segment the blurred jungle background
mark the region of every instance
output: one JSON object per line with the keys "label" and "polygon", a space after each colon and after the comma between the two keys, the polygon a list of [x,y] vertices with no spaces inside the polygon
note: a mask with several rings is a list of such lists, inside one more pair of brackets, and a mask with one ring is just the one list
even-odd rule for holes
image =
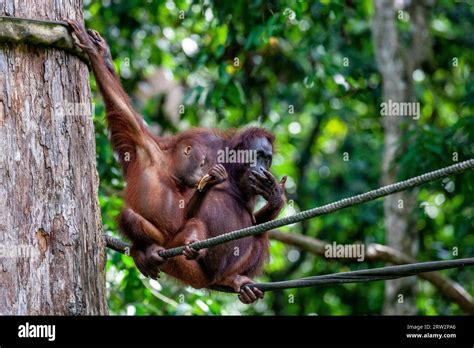
{"label": "blurred jungle background", "polygon": [[[368,1],[278,1],[84,0],[86,25],[100,32],[108,42],[123,84],[137,109],[157,134],[169,134],[196,126],[225,128],[257,125],[266,127],[277,135],[277,152],[272,169],[277,178],[288,175],[287,191],[288,203],[282,216],[324,204],[473,157],[474,143],[474,87],[471,71],[474,64],[474,5],[468,1]],[[259,281],[278,281],[322,274],[384,266],[412,258],[422,261],[453,259],[474,256],[474,175],[471,171],[383,200],[378,200],[272,232],[271,259]],[[165,275],[156,281],[142,277],[130,257],[108,250],[107,283],[110,313],[134,315],[223,315],[228,314],[269,315],[462,314],[471,311],[474,288],[474,273],[472,269],[444,271],[430,280],[413,277],[401,280],[298,289],[267,293],[264,300],[250,306],[242,305],[234,295],[196,290],[182,285]],[[121,172],[111,150],[104,122],[104,104],[94,84],[95,120],[101,206],[104,232],[117,236],[116,218],[124,204],[121,196],[124,185]],[[325,258],[323,245],[333,243],[365,243],[366,256],[364,261]],[[416,101],[420,106],[420,118],[381,116],[381,103],[390,99],[401,102]]]}

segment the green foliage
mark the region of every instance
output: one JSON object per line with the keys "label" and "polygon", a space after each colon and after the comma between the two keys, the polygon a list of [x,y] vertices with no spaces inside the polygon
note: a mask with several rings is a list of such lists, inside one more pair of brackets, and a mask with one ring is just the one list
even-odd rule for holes
{"label": "green foliage", "polygon": [[[222,128],[260,124],[277,134],[277,149],[273,169],[277,177],[288,175],[288,197],[291,202],[283,213],[289,214],[379,187],[381,160],[384,137],[379,110],[381,99],[381,78],[376,68],[370,29],[372,2],[368,0],[353,2],[353,6],[344,6],[338,1],[191,1],[85,0],[86,25],[100,31],[109,43],[126,91],[133,97],[141,84],[160,67],[173,72],[174,79],[184,86],[184,113],[177,122],[163,114],[163,96],[156,96],[142,105],[132,98],[148,123],[164,134],[199,125]],[[429,66],[421,72],[415,86],[422,116],[400,144],[404,150],[399,153],[400,179],[451,164],[455,152],[459,161],[474,157],[474,88],[471,71],[474,61],[472,33],[474,20],[474,8],[467,4],[445,0],[433,10],[432,31],[435,54]],[[384,290],[383,282],[304,289],[295,289],[267,294],[264,301],[252,306],[240,305],[236,296],[195,290],[184,286],[164,275],[159,281],[148,281],[138,273],[129,257],[108,250],[107,279],[110,311],[117,314],[215,315],[222,314],[306,314],[317,313],[322,315],[379,314],[383,306]],[[424,186],[419,192],[418,227],[420,234],[419,260],[450,259],[454,247],[465,257],[474,255],[473,218],[473,172]],[[359,241],[384,243],[383,201],[377,201],[282,229],[289,233],[302,233],[331,242],[348,243]],[[124,185],[119,168],[110,148],[104,123],[104,107],[94,85],[96,100],[95,120],[102,217],[106,233],[117,234],[115,219],[123,205],[121,194]],[[329,261],[302,252],[272,240],[271,249],[272,258],[261,281],[274,281],[385,265]],[[442,296],[431,284],[421,281],[417,301],[419,314],[460,314],[461,310]],[[452,270],[445,273],[460,282],[471,295],[474,291],[473,271]],[[316,139],[309,138],[318,126]],[[344,162],[346,152],[350,159]]]}

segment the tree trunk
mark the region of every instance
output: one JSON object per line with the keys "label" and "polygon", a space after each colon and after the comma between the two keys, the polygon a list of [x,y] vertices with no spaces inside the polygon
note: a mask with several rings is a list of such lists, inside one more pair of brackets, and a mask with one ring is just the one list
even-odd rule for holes
{"label": "tree trunk", "polygon": [[[373,36],[375,53],[379,69],[383,79],[383,101],[399,103],[415,102],[416,100],[412,76],[413,71],[422,61],[429,58],[431,43],[426,17],[426,12],[421,1],[414,3],[410,9],[410,21],[412,32],[412,44],[408,51],[401,45],[396,26],[396,18],[407,13],[395,11],[393,0],[374,0]],[[396,193],[385,198],[384,209],[386,232],[386,245],[412,257],[416,257],[418,250],[418,232],[416,228],[416,216],[417,190]],[[383,184],[387,185],[396,181],[399,168],[394,164],[395,155],[400,139],[409,128],[414,126],[415,121],[411,118],[399,116],[383,116],[383,124],[385,135],[383,158]],[[417,284],[416,276],[386,281],[385,294],[384,314],[399,315],[416,314],[416,289]]]}
{"label": "tree trunk", "polygon": [[[0,289],[0,314],[27,315],[99,315],[108,313],[105,295],[105,256],[98,199],[98,177],[96,169],[94,128],[92,121],[89,75],[86,65],[77,58],[63,51],[24,45],[2,44],[0,48],[0,157]],[[7,0],[0,3],[0,15],[39,19],[62,20],[82,17],[82,0]]]}

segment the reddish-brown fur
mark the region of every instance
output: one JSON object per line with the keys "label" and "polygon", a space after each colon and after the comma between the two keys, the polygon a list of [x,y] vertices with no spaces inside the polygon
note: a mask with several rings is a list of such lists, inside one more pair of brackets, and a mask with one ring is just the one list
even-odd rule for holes
{"label": "reddish-brown fur", "polygon": [[[213,153],[222,146],[224,139],[213,130],[195,129],[174,136],[156,137],[145,126],[142,118],[134,110],[113,69],[113,65],[107,61],[108,47],[96,32],[86,32],[83,26],[77,22],[69,22],[79,41],[78,45],[86,51],[90,59],[90,64],[105,103],[107,120],[113,148],[123,169],[127,185],[124,196],[126,207],[118,219],[122,232],[133,241],[135,249],[151,243],[165,245],[182,227],[186,217],[185,206],[195,191],[191,186],[198,182],[212,164]],[[189,158],[185,156],[181,150],[191,147]],[[208,161],[207,166],[200,166],[206,155]]]}
{"label": "reddish-brown fur", "polygon": [[[105,102],[107,119],[113,147],[123,168],[127,185],[124,197],[126,206],[119,218],[119,224],[123,233],[133,242],[132,255],[139,269],[145,274],[153,277],[157,276],[156,266],[162,262],[158,256],[156,246],[171,247],[185,244],[274,219],[283,206],[284,197],[279,185],[273,180],[271,184],[266,183],[272,193],[267,196],[267,205],[254,215],[255,201],[258,193],[249,184],[250,169],[242,164],[225,164],[229,179],[200,193],[190,187],[189,176],[195,177],[201,154],[207,154],[208,168],[215,163],[217,149],[229,148],[248,150],[255,148],[254,142],[264,139],[270,146],[273,153],[274,135],[260,128],[251,128],[236,134],[233,130],[227,132],[203,129],[194,129],[174,136],[162,137],[153,136],[145,126],[142,119],[134,110],[113,69],[108,48],[105,42],[96,32],[86,32],[82,25],[76,22],[69,22],[79,40],[78,45],[88,53],[93,71]],[[268,255],[268,234],[246,238],[216,247],[204,253],[196,260],[187,260],[182,256],[166,261],[162,266],[163,271],[197,288],[218,285],[231,286],[237,291],[260,271]],[[195,155],[189,167],[180,168],[180,146],[191,145]],[[252,294],[244,294],[247,303],[255,299]]]}
{"label": "reddish-brown fur", "polygon": [[[193,217],[179,234],[175,240],[170,243],[169,247],[186,244],[195,241],[217,236],[231,231],[240,229],[271,220],[277,216],[284,204],[283,187],[273,196],[261,210],[254,214],[255,204],[257,193],[249,188],[248,181],[245,177],[252,169],[240,163],[235,164],[224,164],[229,176],[228,180],[213,187],[191,200],[188,210],[188,216]],[[166,261],[161,268],[166,272],[198,288],[220,286],[229,286],[238,292],[242,292],[241,286],[252,282],[251,278],[261,272],[262,267],[268,256],[268,232],[262,234],[237,240],[216,246],[204,252],[197,260],[188,261],[182,256]],[[230,149],[250,150],[252,140],[266,138],[273,148],[274,137],[271,133],[259,128],[250,128],[238,134],[229,141],[227,145]],[[245,303],[254,301],[250,300]]]}

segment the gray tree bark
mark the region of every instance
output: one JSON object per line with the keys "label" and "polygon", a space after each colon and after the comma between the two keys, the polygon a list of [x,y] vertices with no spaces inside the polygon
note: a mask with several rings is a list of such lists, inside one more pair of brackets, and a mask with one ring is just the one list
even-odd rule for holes
{"label": "gray tree bark", "polygon": [[[76,57],[57,49],[1,43],[0,51],[0,198],[0,314],[27,315],[99,315],[108,313],[105,290],[105,256],[98,199],[98,177],[96,167],[94,130],[91,115],[91,96],[87,66]],[[82,0],[6,0],[0,2],[0,15],[41,19],[60,20],[82,17]]]}
{"label": "gray tree bark", "polygon": [[[415,2],[409,10],[412,35],[411,47],[407,49],[401,45],[396,26],[396,19],[401,13],[395,10],[393,0],[374,0],[374,13],[372,30],[376,60],[383,79],[383,102],[393,101],[398,103],[415,102],[416,98],[413,83],[412,74],[422,61],[429,57],[431,43],[423,1]],[[399,193],[386,197],[384,201],[384,209],[386,233],[386,245],[407,255],[415,258],[418,252],[418,233],[416,229],[416,216],[417,190],[412,190]],[[405,132],[414,126],[414,120],[408,117],[386,116],[382,118],[385,135],[382,167],[383,173],[383,186],[395,182],[398,172],[398,168],[394,163],[398,143]],[[408,315],[417,313],[416,303],[417,277],[411,277],[387,281],[385,288],[385,300],[383,313],[390,315]]]}

